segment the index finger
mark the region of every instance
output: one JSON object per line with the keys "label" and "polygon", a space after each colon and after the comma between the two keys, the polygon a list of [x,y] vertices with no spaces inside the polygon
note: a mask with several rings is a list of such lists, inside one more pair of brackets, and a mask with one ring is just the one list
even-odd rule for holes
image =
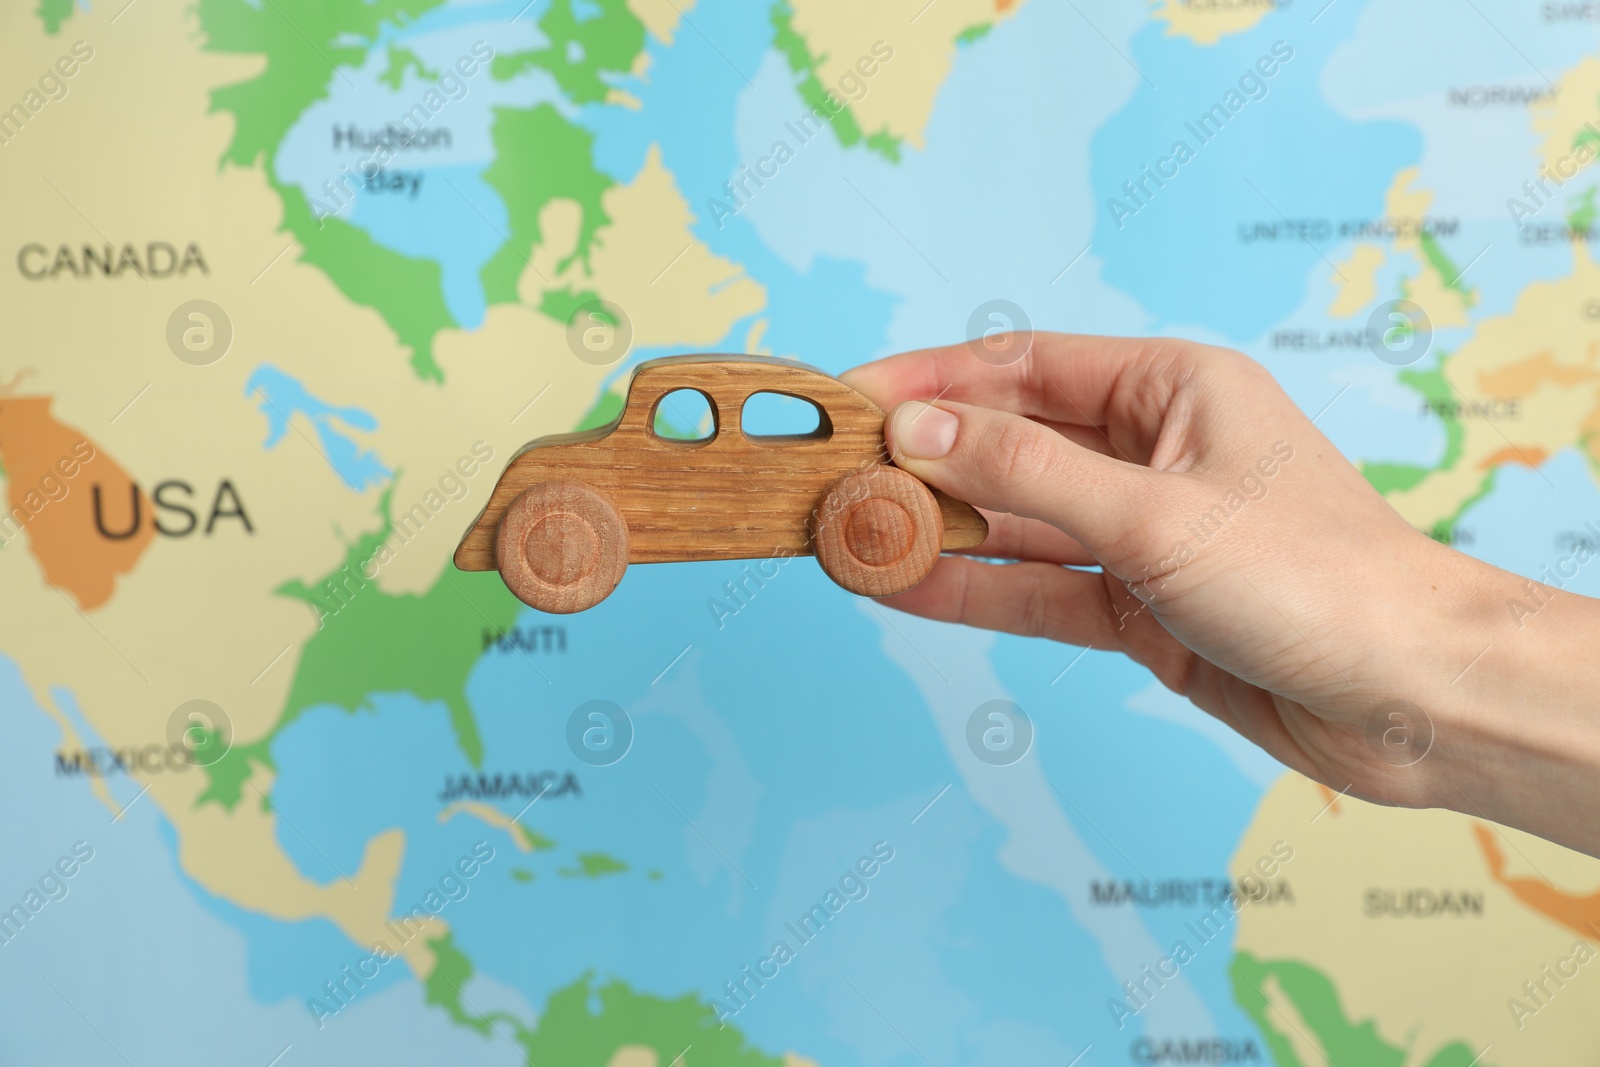
{"label": "index finger", "polygon": [[1105,426],[1115,417],[1142,413],[1117,408],[1131,404],[1161,407],[1192,367],[1200,346],[1171,338],[1124,338],[1037,332],[1026,355],[1010,365],[998,366],[979,358],[979,341],[907,352],[857,367],[839,377],[888,411],[907,401],[943,398],[1036,418],[1087,426]]}

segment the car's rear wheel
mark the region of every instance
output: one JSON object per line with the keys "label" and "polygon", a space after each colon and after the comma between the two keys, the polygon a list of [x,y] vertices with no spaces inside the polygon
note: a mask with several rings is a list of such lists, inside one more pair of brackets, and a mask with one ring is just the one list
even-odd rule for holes
{"label": "car's rear wheel", "polygon": [[927,576],[937,561],[944,534],[941,512],[931,491],[920,480],[898,468],[880,465],[841,477],[830,486],[813,520],[813,548],[824,572],[841,587],[860,595],[879,597],[906,591]]}
{"label": "car's rear wheel", "polygon": [[628,562],[628,531],[624,520],[606,496],[584,483],[558,481],[535,484],[513,500],[500,520],[496,538],[497,567],[506,585],[521,601],[545,613],[566,614],[585,610],[603,601],[620,582]]}

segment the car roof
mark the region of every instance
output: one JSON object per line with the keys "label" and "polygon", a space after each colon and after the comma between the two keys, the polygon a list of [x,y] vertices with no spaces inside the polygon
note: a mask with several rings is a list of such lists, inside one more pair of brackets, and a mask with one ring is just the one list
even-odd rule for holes
{"label": "car roof", "polygon": [[851,409],[870,411],[882,416],[882,410],[868,398],[822,370],[791,360],[769,356],[734,354],[693,354],[652,359],[638,365],[629,384],[630,393],[643,387],[667,391],[679,388],[695,389],[706,393],[725,406],[740,402],[756,392],[775,392],[795,395],[819,404],[825,409],[840,411]]}

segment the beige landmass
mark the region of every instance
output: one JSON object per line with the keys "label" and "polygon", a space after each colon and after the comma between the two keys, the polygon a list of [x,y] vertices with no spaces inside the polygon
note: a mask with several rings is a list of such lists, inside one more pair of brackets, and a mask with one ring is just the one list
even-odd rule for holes
{"label": "beige landmass", "polygon": [[[884,131],[920,150],[935,99],[953,64],[958,35],[974,26],[993,23],[1016,12],[1022,0],[881,0],[866,5],[858,0],[792,0],[792,24],[816,60],[818,78],[824,88],[848,103],[864,134],[871,135]],[[839,84],[844,79],[860,80],[867,89],[857,100]],[[883,46],[892,49],[892,58],[880,63]],[[864,61],[874,72],[869,78],[857,64]]]}
{"label": "beige landmass", "polygon": [[[1412,233],[1402,232],[1395,236],[1392,244],[1393,254],[1414,256],[1420,267],[1419,272],[1404,282],[1406,297],[1424,309],[1434,328],[1447,328],[1465,325],[1472,300],[1466,293],[1450,288],[1449,283],[1459,280],[1442,278],[1439,271],[1425,255],[1419,238]],[[1424,220],[1433,200],[1433,192],[1420,185],[1420,168],[1410,166],[1397,173],[1386,196],[1386,211],[1390,218]]]}
{"label": "beige landmass", "polygon": [[1595,388],[1576,388],[1600,368],[1600,320],[1588,312],[1600,288],[1600,269],[1581,246],[1573,247],[1573,272],[1565,278],[1528,285],[1509,314],[1482,321],[1471,339],[1444,361],[1443,375],[1453,388],[1453,398],[1463,404],[1515,400],[1516,418],[1462,417],[1461,457],[1448,468],[1432,471],[1411,489],[1391,491],[1386,498],[1413,524],[1426,529],[1453,517],[1478,494],[1493,467],[1508,461],[1533,466],[1566,447],[1582,447],[1600,464],[1600,396]]}
{"label": "beige landmass", "polygon": [[1532,125],[1540,140],[1537,152],[1539,165],[1569,181],[1571,176],[1561,175],[1558,166],[1571,157],[1579,136],[1591,124],[1600,127],[1600,58],[1589,56],[1580,61],[1560,78],[1554,96],[1532,107]]}
{"label": "beige landmass", "polygon": [[1335,297],[1328,309],[1328,314],[1335,318],[1349,318],[1369,306],[1377,298],[1376,274],[1385,259],[1383,249],[1375,244],[1363,242],[1355,245],[1347,259],[1337,265],[1332,280],[1336,290]]}
{"label": "beige landmass", "polygon": [[1248,31],[1256,26],[1278,6],[1275,0],[1234,0],[1224,3],[1208,3],[1202,0],[1153,0],[1156,5],[1151,17],[1167,24],[1166,37],[1186,37],[1196,45],[1209,46],[1217,44],[1223,37]]}
{"label": "beige landmass", "polygon": [[654,1049],[647,1046],[625,1045],[617,1048],[607,1063],[606,1067],[659,1067],[660,1058]]}
{"label": "beige landmass", "polygon": [[[1476,298],[1470,289],[1451,288],[1458,278],[1445,278],[1425,253],[1420,238],[1413,233],[1402,231],[1395,234],[1386,252],[1385,247],[1368,241],[1355,244],[1348,259],[1337,267],[1333,276],[1336,292],[1328,313],[1335,318],[1349,318],[1370,305],[1376,296],[1376,274],[1389,256],[1408,256],[1416,262],[1418,271],[1402,281],[1402,295],[1422,308],[1436,330],[1465,325]],[[1386,217],[1404,220],[1424,220],[1433,200],[1433,192],[1420,185],[1420,168],[1409,167],[1397,172],[1385,196]]]}
{"label": "beige landmass", "polygon": [[[654,1049],[647,1046],[624,1045],[618,1048],[607,1062],[607,1067],[662,1067],[660,1058]],[[784,1067],[819,1067],[815,1060],[790,1052],[783,1055]],[[675,1063],[688,1067],[694,1067],[695,1059],[693,1055],[685,1055]],[[667,1067],[676,1067],[670,1063]]]}
{"label": "beige landmass", "polygon": [[1269,1017],[1275,1022],[1281,1019],[1286,1025],[1278,1032],[1288,1041],[1301,1064],[1332,1063],[1323,1044],[1313,1035],[1313,1029],[1275,975],[1268,975],[1262,983],[1259,989],[1269,1004]]}
{"label": "beige landmass", "polygon": [[[1594,1020],[1600,1013],[1600,982],[1583,975],[1554,991],[1534,1017],[1513,1015],[1508,1000],[1528,1001],[1522,986],[1573,953],[1574,933],[1526,906],[1490,875],[1474,831],[1479,822],[1449,811],[1385,808],[1345,797],[1329,809],[1326,791],[1298,774],[1286,774],[1268,791],[1230,866],[1240,877],[1280,839],[1296,849],[1283,874],[1295,897],[1294,905],[1245,909],[1239,916],[1236,949],[1266,961],[1292,960],[1319,970],[1335,984],[1347,1020],[1372,1020],[1382,1040],[1413,1052],[1407,1063],[1420,1062],[1445,1045],[1462,1041],[1475,1051],[1492,1046],[1484,1062],[1503,1066],[1586,1064],[1592,1059]],[[1520,872],[1533,869],[1563,885],[1592,885],[1600,880],[1600,862],[1517,831],[1493,828]],[[1432,917],[1369,917],[1365,909],[1368,889],[1468,893],[1482,897],[1482,916],[1445,914]]]}
{"label": "beige landmass", "polygon": [[479,820],[491,827],[505,831],[517,849],[525,854],[537,851],[538,843],[532,832],[513,817],[485,803],[465,800],[453,802],[439,813],[438,821],[443,824],[458,815],[465,815]]}
{"label": "beige landmass", "polygon": [[[1425,188],[1417,187],[1420,180],[1420,168],[1412,165],[1397,172],[1386,192],[1385,209],[1389,216],[1400,218],[1422,218],[1431,205],[1433,194]],[[1395,245],[1398,250],[1415,252],[1418,244],[1413,236],[1401,235],[1396,238]]]}
{"label": "beige landmass", "polygon": [[[711,345],[722,339],[737,322],[765,307],[765,288],[748,277],[741,266],[710,251],[690,230],[698,222],[671,173],[662,165],[659,145],[649,147],[640,171],[631,182],[608,189],[601,202],[612,223],[598,233],[587,271],[576,261],[554,279],[555,285],[585,285],[622,307],[632,321],[635,347]],[[555,231],[576,243],[580,215],[573,201],[555,201],[541,215],[541,227],[548,218]],[[524,299],[536,304],[547,283],[525,272],[521,283]]]}
{"label": "beige landmass", "polygon": [[1416,276],[1402,280],[1402,295],[1423,309],[1434,329],[1444,329],[1467,325],[1471,300],[1459,290],[1448,287],[1438,271],[1424,259],[1422,269]]}
{"label": "beige landmass", "polygon": [[758,319],[753,322],[746,336],[743,350],[748,353],[770,355],[771,351],[763,347],[763,343],[769,320],[763,317]]}
{"label": "beige landmass", "polygon": [[[576,246],[582,217],[578,205],[568,200],[552,201],[539,215],[544,240],[532,253],[518,285],[523,304],[491,307],[478,330],[444,330],[435,341],[435,354],[447,380],[441,397],[435,387],[406,383],[396,388],[409,396],[389,420],[378,407],[380,430],[372,437],[380,455],[396,470],[394,503],[397,516],[426,495],[455,459],[481,439],[493,447],[496,459],[470,482],[468,496],[423,528],[379,572],[378,584],[388,592],[423,592],[435,582],[467,525],[485,503],[501,466],[530,438],[568,430],[591,407],[610,368],[585,364],[569,347],[564,325],[535,310],[547,289],[568,286],[596,291],[625,311],[633,329],[632,349],[664,347],[709,348],[765,305],[766,291],[733,262],[712,253],[691,231],[696,219],[653,145],[637,177],[606,192],[602,206],[612,222],[597,235],[586,272],[576,260],[563,274],[556,266]],[[306,385],[328,376],[330,396],[365,396],[354,381],[341,382],[310,366],[304,368]],[[429,432],[419,434],[412,412],[429,422]],[[358,375],[364,363],[349,366],[350,376]]]}
{"label": "beige landmass", "polygon": [[[178,478],[192,485],[203,528],[183,537],[157,536],[90,623],[48,585],[31,555],[7,553],[0,571],[0,642],[43,705],[54,687],[66,688],[102,743],[114,748],[166,743],[169,719],[181,703],[203,697],[223,707],[241,740],[260,735],[283,707],[299,649],[315,629],[311,613],[272,592],[288,575],[326,573],[343,557],[338,531],[369,526],[377,495],[351,493],[310,443],[293,431],[273,450],[264,450],[266,424],[244,392],[251,371],[269,361],[294,374],[341,351],[373,354],[372,386],[383,388],[386,362],[402,368],[406,357],[374,314],[353,311],[328,281],[287,254],[252,289],[250,283],[284,248],[276,200],[258,172],[216,169],[232,122],[207,113],[207,88],[248,75],[258,64],[198,54],[192,8],[179,0],[146,0],[111,25],[112,10],[77,11],[64,38],[45,38],[29,7],[0,13],[5,70],[44,70],[79,36],[95,43],[95,57],[74,76],[69,98],[44,108],[4,150],[0,195],[29,209],[0,215],[0,246],[166,242],[199,245],[210,273],[144,281],[137,274],[31,281],[14,269],[0,271],[0,305],[11,309],[2,377],[21,365],[35,368],[29,387],[54,396],[57,417],[89,433],[143,486]],[[250,910],[290,921],[324,916],[364,946],[381,935],[405,841],[394,831],[369,841],[360,867],[324,885],[303,876],[278,845],[281,821],[252,794],[230,814],[194,805],[206,778],[191,769],[116,782],[124,803],[142,786],[176,830],[181,867],[205,889]],[[198,297],[223,306],[234,326],[233,349],[212,367],[190,367],[166,348],[167,320],[179,304]],[[255,532],[230,519],[204,533],[205,510],[222,478],[234,485]],[[162,122],[128,123],[129,114],[162,115]]]}
{"label": "beige landmass", "polygon": [[642,110],[643,104],[637,97],[627,91],[611,87],[607,92],[605,99],[606,105],[623,107],[635,111]]}
{"label": "beige landmass", "polygon": [[[209,114],[209,90],[259,72],[261,61],[204,54],[193,6],[186,0],[146,0],[125,9],[76,10],[62,37],[45,37],[30,4],[0,10],[0,70],[43,72],[80,37],[94,42],[95,56],[71,79],[69,98],[46,105],[2,151],[0,198],[27,209],[0,213],[0,246],[197,243],[210,271],[147,281],[134,274],[31,281],[12,268],[0,272],[0,306],[10,309],[0,382],[31,366],[27,389],[53,396],[55,416],[92,436],[144,487],[170,478],[189,482],[201,521],[222,478],[233,484],[254,528],[231,519],[184,537],[157,536],[90,623],[48,585],[30,553],[0,556],[0,648],[16,660],[37,700],[61,722],[51,688],[67,689],[101,743],[114,748],[166,743],[169,719],[181,703],[203,697],[224,709],[239,744],[263,737],[283,709],[301,649],[316,630],[313,612],[273,591],[286,580],[328,574],[343,562],[348,540],[373,527],[380,489],[351,492],[324,458],[304,417],[268,451],[267,422],[245,390],[252,371],[271,363],[329,403],[358,405],[378,418],[376,432],[347,432],[395,471],[395,512],[421,500],[481,439],[492,444],[496,458],[379,573],[380,586],[415,591],[431,586],[511,451],[531,437],[572,428],[609,372],[571,356],[562,326],[527,306],[495,308],[480,331],[445,334],[436,346],[447,384],[419,382],[391,331],[375,312],[352,305],[282,231],[280,203],[258,169],[217,168],[234,126],[227,114]],[[382,939],[404,850],[404,836],[389,830],[367,842],[359,866],[324,884],[305,877],[277,844],[288,824],[250,788],[233,810],[195,805],[208,780],[198,769],[141,774],[93,786],[113,814],[142,787],[175,829],[181,866],[205,890],[254,912],[289,921],[323,916],[362,946]],[[640,344],[702,344],[760,308],[764,294],[691,241],[687,209],[657,161],[606,201],[615,221],[594,258],[597,286],[630,308]],[[216,302],[231,319],[235,337],[224,359],[203,368],[180,362],[166,346],[167,319],[180,304],[197,297]],[[529,272],[555,276],[556,252],[540,247]],[[406,957],[421,974],[432,964],[416,938]],[[251,782],[270,793],[271,777],[258,770]],[[650,285],[680,250],[683,258]],[[64,729],[65,746],[84,743]]]}
{"label": "beige landmass", "polygon": [[667,45],[671,45],[680,22],[684,15],[694,7],[694,0],[628,0],[628,8],[644,25],[648,32]]}

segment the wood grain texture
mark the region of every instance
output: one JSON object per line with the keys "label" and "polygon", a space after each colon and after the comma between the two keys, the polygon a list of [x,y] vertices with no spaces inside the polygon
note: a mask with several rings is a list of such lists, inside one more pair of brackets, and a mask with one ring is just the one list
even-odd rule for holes
{"label": "wood grain texture", "polygon": [[[454,564],[465,571],[496,568],[495,533],[512,501],[529,488],[549,482],[582,482],[613,504],[627,530],[628,563],[760,558],[813,553],[811,529],[828,490],[840,477],[887,464],[883,438],[884,412],[868,399],[821,371],[786,360],[754,356],[679,356],[645,362],[634,371],[623,412],[611,425],[593,430],[541,438],[524,447],[507,464],[485,508],[458,546]],[[772,392],[810,400],[822,410],[821,424],[813,434],[753,438],[740,428],[743,403],[756,392]],[[656,409],[668,392],[694,388],[709,400],[715,429],[708,440],[688,442],[662,438],[653,431]],[[931,490],[944,530],[936,544],[943,549],[973,548],[987,536],[986,520],[971,506]]]}
{"label": "wood grain texture", "polygon": [[547,482],[532,487],[518,495],[507,508],[499,524],[496,539],[496,563],[506,586],[522,601],[539,610],[560,615],[581,611],[598,604],[613,591],[626,571],[629,535],[624,521],[612,503],[595,490],[579,482]]}
{"label": "wood grain texture", "polygon": [[840,586],[859,595],[882,597],[906,591],[927,576],[939,557],[943,531],[942,515],[929,487],[904,470],[880,465],[839,477],[828,490],[813,529],[813,547],[823,571]]}

